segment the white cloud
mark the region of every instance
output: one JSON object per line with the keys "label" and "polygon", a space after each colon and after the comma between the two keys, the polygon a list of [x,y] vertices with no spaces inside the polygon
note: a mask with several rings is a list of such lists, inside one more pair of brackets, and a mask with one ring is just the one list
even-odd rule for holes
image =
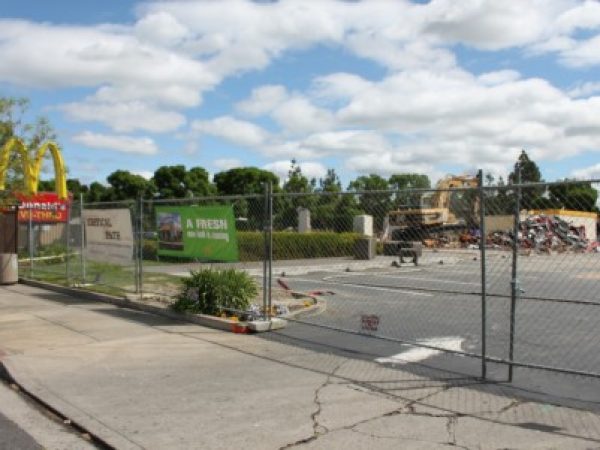
{"label": "white cloud", "polygon": [[95,133],[86,131],[72,137],[72,141],[90,148],[106,150],[111,150],[126,153],[148,155],[152,155],[157,153],[158,149],[155,143],[151,138],[143,137],[136,137],[120,135],[110,135]]}
{"label": "white cloud", "polygon": [[205,121],[197,120],[192,123],[192,130],[198,132],[222,138],[239,145],[251,147],[256,147],[262,145],[268,139],[269,135],[264,129],[250,122],[239,120],[229,116],[222,116],[214,119]]}
{"label": "white cloud", "polygon": [[240,167],[244,164],[243,163],[242,161],[236,158],[220,158],[222,159],[217,159],[213,161],[212,165],[217,169],[222,170],[228,170],[234,168]]}
{"label": "white cloud", "polygon": [[580,84],[572,89],[568,91],[568,95],[574,98],[585,97],[589,96],[593,94],[600,93],[600,81],[598,82],[588,82]]}
{"label": "white cloud", "polygon": [[135,31],[137,36],[143,41],[153,42],[167,46],[172,46],[182,41],[189,33],[186,27],[179,22],[171,15],[163,11],[159,11],[141,18],[135,25]]}
{"label": "white cloud", "polygon": [[[315,161],[305,161],[296,163],[301,169],[303,175],[310,180],[313,178],[317,179],[322,178],[327,174],[327,168],[322,164]],[[268,170],[274,173],[284,182],[287,180],[291,164],[290,160],[281,160],[266,164],[263,168],[264,170]]]}
{"label": "white cloud", "polygon": [[241,113],[253,116],[257,116],[267,114],[274,110],[278,106],[287,99],[288,95],[285,87],[281,85],[266,85],[254,89],[251,94],[250,98],[238,103],[235,108]]}
{"label": "white cloud", "polygon": [[187,123],[184,115],[171,111],[164,111],[142,101],[118,102],[108,103],[95,101],[91,99],[78,102],[61,105],[60,109],[65,112],[70,119],[78,121],[94,121],[104,123],[117,132],[130,132],[138,129],[158,133],[172,131]]}
{"label": "white cloud", "polygon": [[572,176],[578,179],[600,179],[600,163],[591,166],[575,170],[572,172]]}

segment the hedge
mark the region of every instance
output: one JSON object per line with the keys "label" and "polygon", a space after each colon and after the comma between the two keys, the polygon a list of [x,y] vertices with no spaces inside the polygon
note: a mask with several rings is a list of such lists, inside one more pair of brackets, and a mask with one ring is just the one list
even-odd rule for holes
{"label": "hedge", "polygon": [[[355,233],[318,232],[302,233],[283,231],[281,232],[273,232],[273,256],[275,260],[333,257],[353,256],[355,243],[362,235]],[[263,259],[264,253],[264,238],[262,232],[242,232],[238,231],[237,235],[240,261],[259,261]],[[144,241],[143,254],[144,259],[157,260],[156,250],[157,241]],[[159,260],[170,261],[189,261],[189,258],[165,257],[161,256]]]}

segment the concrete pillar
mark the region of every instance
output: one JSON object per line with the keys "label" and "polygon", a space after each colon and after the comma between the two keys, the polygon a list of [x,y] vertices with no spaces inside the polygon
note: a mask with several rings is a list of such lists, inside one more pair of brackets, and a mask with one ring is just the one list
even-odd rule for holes
{"label": "concrete pillar", "polygon": [[373,217],[370,215],[358,215],[354,216],[353,225],[353,231],[364,236],[371,237],[373,236]]}
{"label": "concrete pillar", "polygon": [[302,207],[297,208],[298,216],[298,232],[303,233],[311,231],[311,225],[310,210]]}

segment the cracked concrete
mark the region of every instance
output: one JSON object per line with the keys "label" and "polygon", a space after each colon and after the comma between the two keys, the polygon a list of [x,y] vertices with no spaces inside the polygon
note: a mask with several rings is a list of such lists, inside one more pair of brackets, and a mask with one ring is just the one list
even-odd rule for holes
{"label": "cracked concrete", "polygon": [[17,285],[9,290],[0,289],[0,357],[15,377],[34,393],[118,448],[197,448],[228,449],[237,447],[322,449],[327,448],[414,449],[457,448],[474,449],[523,448],[558,448],[581,449],[600,448],[600,417],[590,412],[520,400],[503,395],[501,387],[477,384],[476,390],[467,384],[476,380],[436,380],[365,361],[312,351],[252,336],[239,336],[109,306],[98,308],[96,304],[67,302],[64,297],[40,298],[44,291]]}

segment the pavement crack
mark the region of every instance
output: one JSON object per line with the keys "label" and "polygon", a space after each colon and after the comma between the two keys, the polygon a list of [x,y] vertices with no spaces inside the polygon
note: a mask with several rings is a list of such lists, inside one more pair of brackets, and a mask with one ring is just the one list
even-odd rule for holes
{"label": "pavement crack", "polygon": [[458,417],[454,416],[448,416],[446,424],[446,429],[448,433],[448,444],[455,446],[456,444],[456,426],[458,419]]}
{"label": "pavement crack", "polygon": [[323,383],[316,388],[314,392],[313,402],[317,408],[311,413],[311,418],[313,431],[312,435],[281,447],[280,450],[292,448],[301,445],[311,442],[330,432],[330,430],[325,426],[319,423],[318,418],[322,411],[322,402],[320,398],[321,391],[332,383],[332,379],[340,368],[349,361],[346,360],[337,365],[327,376]]}

